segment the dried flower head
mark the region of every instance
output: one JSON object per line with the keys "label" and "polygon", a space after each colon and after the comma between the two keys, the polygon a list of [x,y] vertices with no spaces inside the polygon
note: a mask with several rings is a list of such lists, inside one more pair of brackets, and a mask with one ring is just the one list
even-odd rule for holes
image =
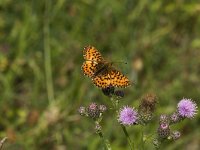
{"label": "dried flower head", "polygon": [[156,104],[157,104],[157,96],[155,94],[149,93],[151,94],[146,94],[146,95],[142,97],[141,102],[139,108],[144,111],[147,111],[154,112]]}
{"label": "dried flower head", "polygon": [[155,111],[155,107],[157,102],[157,98],[155,94],[146,94],[146,95],[142,97],[140,102],[139,109],[139,122],[137,123],[144,125],[148,123],[148,122],[152,120],[154,111]]}
{"label": "dried flower head", "polygon": [[177,107],[178,112],[181,117],[186,118],[190,118],[190,119],[194,117],[197,113],[197,104],[190,99],[183,98],[178,104]]}
{"label": "dried flower head", "polygon": [[138,116],[138,115],[137,111],[133,108],[128,106],[124,106],[124,107],[120,109],[118,121],[122,124],[125,125],[131,125],[137,122]]}

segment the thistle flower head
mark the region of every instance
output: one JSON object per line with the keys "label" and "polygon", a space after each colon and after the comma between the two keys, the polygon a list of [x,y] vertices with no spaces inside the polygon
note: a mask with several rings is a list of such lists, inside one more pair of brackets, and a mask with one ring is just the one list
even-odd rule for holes
{"label": "thistle flower head", "polygon": [[159,123],[161,124],[165,123],[169,123],[169,119],[168,115],[164,114],[163,114],[161,115],[160,116]]}
{"label": "thistle flower head", "polygon": [[131,125],[137,122],[138,116],[138,115],[137,111],[133,108],[128,106],[124,106],[124,107],[120,109],[118,121],[122,124],[125,125]]}
{"label": "thistle flower head", "polygon": [[170,134],[170,131],[169,124],[165,123],[161,123],[159,127],[157,133],[158,131],[158,134],[159,138],[163,139],[167,138]]}
{"label": "thistle flower head", "polygon": [[190,118],[190,119],[194,117],[197,113],[197,104],[190,99],[183,98],[178,104],[177,107],[178,112],[181,117],[186,118]]}
{"label": "thistle flower head", "polygon": [[154,112],[156,104],[157,104],[157,96],[155,94],[149,93],[151,94],[147,94],[142,97],[140,104],[139,108],[140,106],[140,110],[141,109],[144,111]]}
{"label": "thistle flower head", "polygon": [[155,107],[157,102],[157,98],[155,94],[147,94],[145,95],[141,98],[141,99],[139,107],[139,121],[138,123],[142,125],[144,125],[148,123],[148,122],[152,120],[154,111],[155,111]]}
{"label": "thistle flower head", "polygon": [[180,122],[182,118],[181,119],[180,115],[176,112],[170,115],[170,124],[174,124]]}
{"label": "thistle flower head", "polygon": [[100,111],[98,105],[96,103],[92,103],[88,106],[87,111],[88,115],[92,118],[95,119],[99,117],[100,113]]}

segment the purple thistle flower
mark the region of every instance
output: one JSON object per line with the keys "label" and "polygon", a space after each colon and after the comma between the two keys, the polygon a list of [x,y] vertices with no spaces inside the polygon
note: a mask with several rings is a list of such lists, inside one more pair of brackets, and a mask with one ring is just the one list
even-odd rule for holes
{"label": "purple thistle flower", "polygon": [[197,104],[190,99],[183,98],[178,104],[177,106],[178,112],[181,117],[189,118],[193,118],[197,113]]}
{"label": "purple thistle flower", "polygon": [[168,128],[170,126],[166,123],[162,123],[160,126],[161,129],[164,130]]}
{"label": "purple thistle flower", "polygon": [[128,106],[124,106],[124,107],[120,109],[118,121],[122,124],[125,125],[131,125],[135,123],[136,123],[137,119],[138,119],[138,115],[137,111],[133,108]]}

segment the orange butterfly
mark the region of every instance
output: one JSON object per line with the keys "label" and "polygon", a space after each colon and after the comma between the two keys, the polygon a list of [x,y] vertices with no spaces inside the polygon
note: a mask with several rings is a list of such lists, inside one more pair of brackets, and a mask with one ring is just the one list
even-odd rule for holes
{"label": "orange butterfly", "polygon": [[82,66],[83,73],[92,79],[93,83],[98,87],[104,89],[110,87],[120,87],[124,88],[130,85],[130,83],[129,79],[120,72],[114,68],[112,67],[112,63],[105,61],[98,50],[95,47],[91,46],[87,46],[84,48],[83,55],[85,61]]}

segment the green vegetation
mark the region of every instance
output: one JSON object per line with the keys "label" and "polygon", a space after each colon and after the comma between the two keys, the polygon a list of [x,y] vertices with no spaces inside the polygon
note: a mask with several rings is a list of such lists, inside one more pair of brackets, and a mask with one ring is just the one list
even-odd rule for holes
{"label": "green vegetation", "polygon": [[[72,149],[102,149],[103,145],[99,137],[94,133],[94,124],[89,119],[78,116],[77,109],[82,105],[87,105],[92,101],[111,106],[110,100],[97,88],[93,85],[89,78],[85,77],[80,69],[83,62],[82,51],[84,46],[90,44],[96,47],[105,57],[113,61],[124,61],[129,63],[115,65],[136,84],[125,89],[125,96],[120,104],[138,106],[140,97],[149,92],[157,93],[159,103],[156,114],[174,112],[177,102],[184,97],[191,98],[200,106],[200,29],[200,4],[198,0],[179,0],[175,1],[145,0],[128,0],[124,1],[108,0],[97,1],[93,0],[64,0],[50,1],[34,0],[30,1],[20,0],[16,1],[8,0],[0,0],[0,121],[0,138],[8,137],[3,149],[16,150],[38,150],[53,149],[57,150]],[[174,143],[164,143],[162,149],[200,149],[200,126],[200,116],[199,113],[193,121],[185,120],[173,128],[182,132],[182,137]],[[105,137],[110,140],[112,148],[117,150],[128,149],[128,145],[120,126],[114,118],[112,110],[107,110],[102,124]],[[138,126],[127,128],[132,140],[139,144],[141,134]],[[145,128],[145,134],[156,132],[157,123],[153,123]],[[153,145],[147,142],[145,146],[146,149],[154,149]]]}

